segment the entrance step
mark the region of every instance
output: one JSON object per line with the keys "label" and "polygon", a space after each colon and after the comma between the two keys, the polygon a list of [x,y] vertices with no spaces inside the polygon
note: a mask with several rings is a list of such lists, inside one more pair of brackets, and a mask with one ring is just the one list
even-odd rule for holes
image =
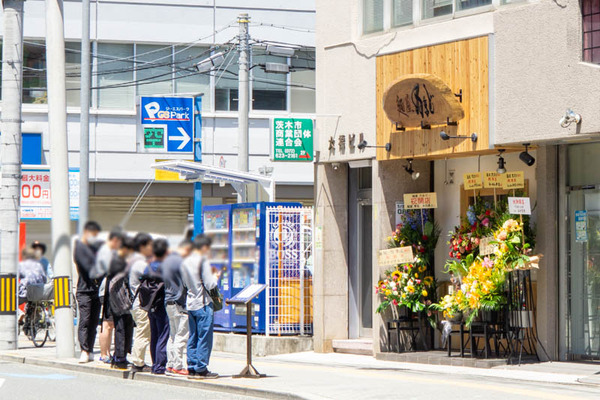
{"label": "entrance step", "polygon": [[[259,357],[300,352],[313,351],[313,338],[309,336],[286,336],[282,337],[258,335],[252,335],[252,345],[253,355]],[[246,334],[228,333],[220,333],[214,332],[213,351],[234,353],[239,354],[246,354]]]}
{"label": "entrance step", "polygon": [[334,352],[341,353],[360,355],[373,355],[373,339],[350,339],[348,340],[333,340],[332,344]]}

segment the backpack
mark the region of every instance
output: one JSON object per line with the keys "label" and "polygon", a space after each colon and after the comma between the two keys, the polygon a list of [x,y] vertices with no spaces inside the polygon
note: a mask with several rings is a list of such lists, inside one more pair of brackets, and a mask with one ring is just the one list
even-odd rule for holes
{"label": "backpack", "polygon": [[115,275],[110,281],[108,285],[109,297],[109,304],[111,312],[115,315],[120,316],[126,314],[131,310],[133,302],[133,298],[131,295],[128,282],[129,278],[129,271],[124,271]]}
{"label": "backpack", "polygon": [[141,283],[137,290],[137,294],[139,297],[140,308],[147,312],[154,311],[158,306],[163,305],[164,307],[165,293],[164,282],[161,275],[157,270],[152,268],[154,263],[152,263],[146,270],[144,274],[140,278]]}

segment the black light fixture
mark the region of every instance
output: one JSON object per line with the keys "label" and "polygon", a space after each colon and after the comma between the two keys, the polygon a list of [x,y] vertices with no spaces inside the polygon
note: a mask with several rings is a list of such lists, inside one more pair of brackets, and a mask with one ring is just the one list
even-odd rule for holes
{"label": "black light fixture", "polygon": [[445,131],[440,131],[440,136],[442,140],[446,141],[450,139],[461,139],[470,138],[472,142],[477,142],[479,136],[475,133],[473,133],[469,136],[452,136],[448,135]]}
{"label": "black light fixture", "polygon": [[503,157],[503,152],[506,150],[502,149],[499,149],[499,153],[498,164],[497,172],[500,174],[506,173],[506,165],[505,160]]}
{"label": "black light fixture", "polygon": [[404,166],[405,171],[410,175],[411,175],[412,180],[416,180],[419,178],[420,174],[420,173],[414,170],[412,165],[413,159],[411,158],[412,159],[407,159],[407,160],[409,164]]}
{"label": "black light fixture", "polygon": [[358,150],[362,150],[366,148],[383,148],[388,152],[392,151],[391,150],[391,143],[389,142],[387,143],[383,146],[369,146],[367,141],[363,139],[357,146]]}
{"label": "black light fixture", "polygon": [[524,162],[527,166],[533,166],[535,162],[535,158],[531,155],[528,152],[528,147],[532,144],[528,143],[524,143],[525,151],[521,152],[519,156],[520,160]]}

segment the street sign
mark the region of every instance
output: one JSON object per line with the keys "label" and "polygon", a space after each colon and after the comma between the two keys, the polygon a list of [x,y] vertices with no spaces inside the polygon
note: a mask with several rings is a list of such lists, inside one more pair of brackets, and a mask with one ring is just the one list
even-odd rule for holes
{"label": "street sign", "polygon": [[194,99],[191,97],[141,97],[140,106],[141,139],[140,141],[143,151],[150,152],[158,152],[191,153],[193,149],[194,125]]}
{"label": "street sign", "polygon": [[273,146],[272,161],[302,161],[309,162],[313,161],[313,120],[309,119],[283,118],[274,118],[272,124],[272,142]]}
{"label": "street sign", "polygon": [[[51,202],[50,173],[49,167],[45,166],[27,167],[22,168],[21,189],[20,218],[24,220],[47,220],[52,218]],[[73,220],[77,220],[79,216],[79,185],[80,173],[78,169],[69,169],[69,184],[70,218]]]}

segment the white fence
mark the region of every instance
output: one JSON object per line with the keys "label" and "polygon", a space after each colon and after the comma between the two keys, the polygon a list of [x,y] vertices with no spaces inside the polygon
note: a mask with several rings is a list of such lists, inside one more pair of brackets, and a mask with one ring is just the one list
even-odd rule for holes
{"label": "white fence", "polygon": [[309,207],[269,207],[266,212],[267,224],[267,278],[268,282],[267,305],[267,320],[266,335],[312,335],[313,328],[313,209]]}

